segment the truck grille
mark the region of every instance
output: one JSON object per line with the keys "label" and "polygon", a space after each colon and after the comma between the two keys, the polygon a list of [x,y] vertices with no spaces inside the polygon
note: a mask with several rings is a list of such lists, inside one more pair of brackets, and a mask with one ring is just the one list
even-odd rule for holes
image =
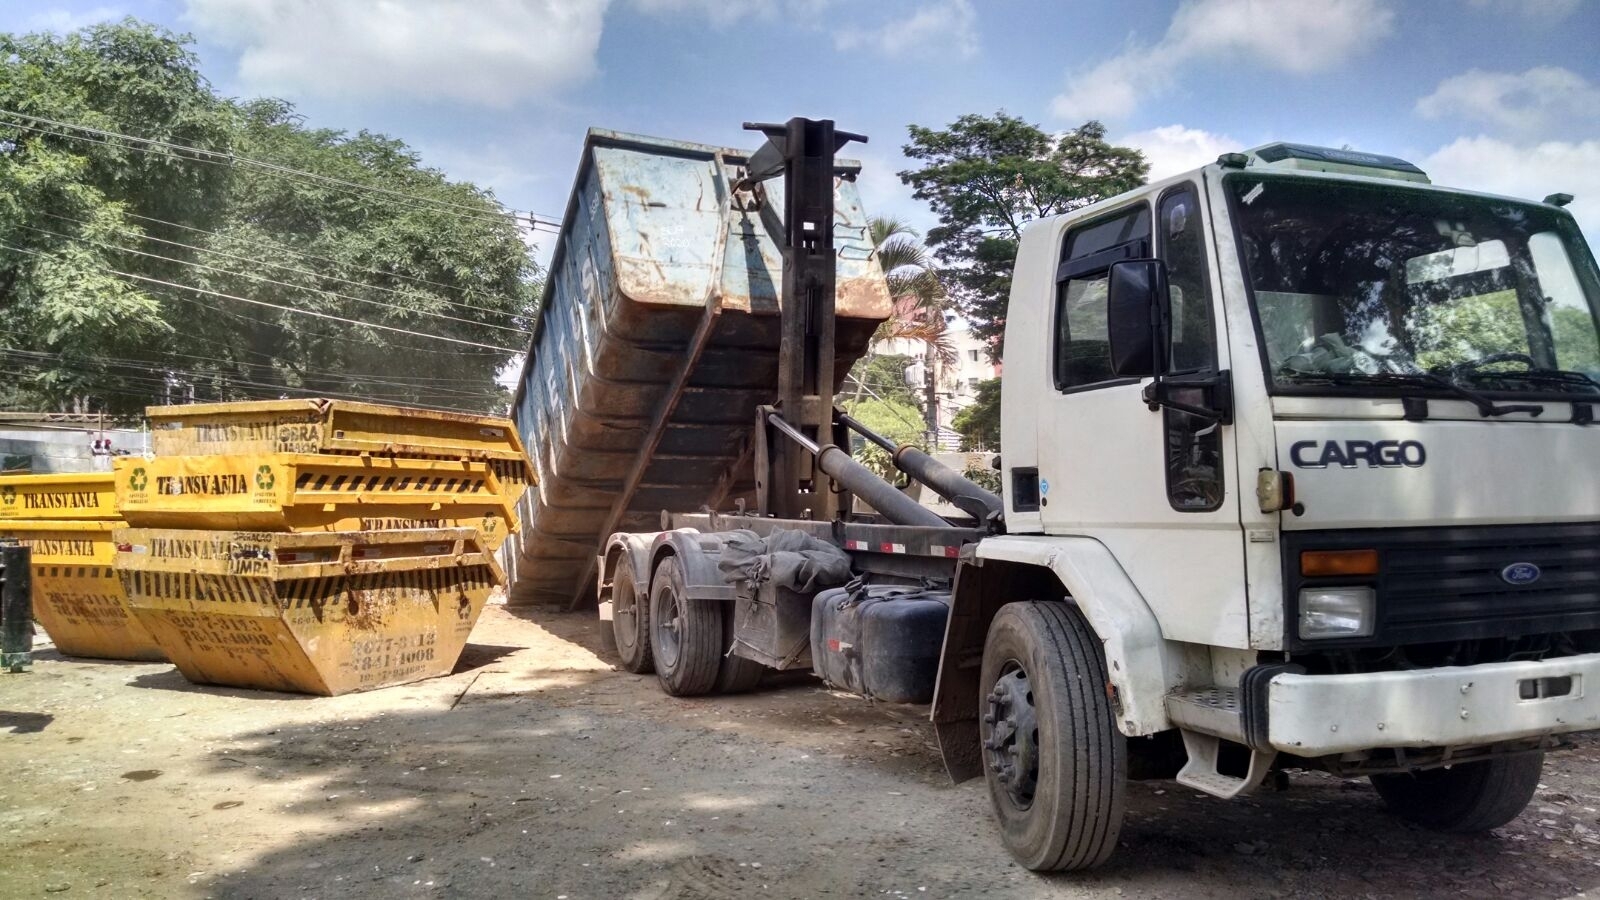
{"label": "truck grille", "polygon": [[[1299,590],[1303,585],[1340,583],[1335,579],[1305,579],[1298,573],[1301,550],[1375,548],[1380,552],[1380,572],[1377,582],[1378,625],[1374,637],[1336,644],[1344,646],[1388,646],[1542,634],[1600,628],[1600,522],[1555,525],[1388,529],[1290,533],[1285,535],[1285,562],[1291,629],[1296,621]],[[1510,583],[1502,574],[1517,563],[1537,566],[1538,578],[1519,584]],[[1293,646],[1313,647],[1290,635]],[[1315,647],[1335,646],[1336,642],[1317,641]],[[1371,583],[1371,579],[1345,579],[1354,583]]]}

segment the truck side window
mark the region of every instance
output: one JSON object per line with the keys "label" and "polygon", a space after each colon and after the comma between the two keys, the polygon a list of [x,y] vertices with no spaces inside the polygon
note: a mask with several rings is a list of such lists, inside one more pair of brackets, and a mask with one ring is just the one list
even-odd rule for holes
{"label": "truck side window", "polygon": [[1171,316],[1168,372],[1175,373],[1212,369],[1215,359],[1215,340],[1203,230],[1193,187],[1186,185],[1164,195],[1160,205],[1161,256],[1167,265]]}
{"label": "truck side window", "polygon": [[1069,390],[1112,380],[1108,336],[1107,288],[1109,268],[1115,261],[1148,255],[1150,236],[1150,209],[1144,204],[1070,230],[1063,241],[1062,259],[1057,276],[1058,286],[1055,324],[1054,379],[1057,390]]}
{"label": "truck side window", "polygon": [[[1169,384],[1178,389],[1173,398],[1196,405],[1205,404],[1199,388],[1189,398],[1180,386],[1185,374],[1208,373],[1216,368],[1216,342],[1205,250],[1205,238],[1194,188],[1186,184],[1163,195],[1159,205],[1159,252],[1167,267],[1170,305],[1168,361]],[[1219,508],[1225,493],[1220,425],[1171,408],[1164,411],[1164,456],[1169,501],[1175,510],[1201,512]]]}

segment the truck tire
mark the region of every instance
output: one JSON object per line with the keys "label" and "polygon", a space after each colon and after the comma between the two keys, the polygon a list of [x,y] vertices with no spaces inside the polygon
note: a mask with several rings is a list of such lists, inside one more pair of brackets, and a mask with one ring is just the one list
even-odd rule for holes
{"label": "truck tire", "polygon": [[636,674],[648,674],[653,671],[649,622],[649,599],[638,597],[631,556],[623,553],[612,576],[612,631],[616,651],[625,670]]}
{"label": "truck tire", "polygon": [[1453,833],[1470,833],[1486,831],[1506,824],[1517,817],[1531,800],[1539,782],[1544,760],[1542,751],[1407,773],[1371,775],[1370,780],[1390,811],[1402,818],[1432,830]]}
{"label": "truck tire", "polygon": [[734,694],[747,692],[755,688],[768,668],[760,663],[727,653],[733,644],[735,621],[734,611],[728,607],[720,607],[724,624],[722,648],[724,654],[720,663],[715,692],[721,694]]}
{"label": "truck tire", "polygon": [[723,612],[718,601],[688,598],[680,563],[675,557],[667,556],[658,565],[652,579],[648,623],[654,668],[664,690],[674,696],[697,696],[711,692],[716,684],[722,659]]}
{"label": "truck tire", "polygon": [[1005,847],[1022,866],[1035,871],[1088,869],[1105,862],[1115,849],[1124,817],[1127,785],[1126,738],[1116,729],[1107,686],[1109,681],[1101,643],[1075,606],[1059,602],[1013,602],[1002,607],[988,629],[981,669],[980,726],[986,779]]}

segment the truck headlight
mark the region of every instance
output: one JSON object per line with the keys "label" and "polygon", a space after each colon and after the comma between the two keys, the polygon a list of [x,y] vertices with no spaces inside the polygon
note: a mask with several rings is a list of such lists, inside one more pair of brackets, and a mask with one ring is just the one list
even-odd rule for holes
{"label": "truck headlight", "polygon": [[1370,587],[1308,587],[1301,590],[1299,597],[1299,637],[1306,640],[1330,638],[1372,636],[1375,624],[1375,590]]}

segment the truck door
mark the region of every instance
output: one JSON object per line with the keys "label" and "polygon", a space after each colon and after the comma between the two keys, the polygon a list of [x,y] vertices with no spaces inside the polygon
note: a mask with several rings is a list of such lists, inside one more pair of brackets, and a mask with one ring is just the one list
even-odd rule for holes
{"label": "truck door", "polygon": [[1078,534],[1097,538],[1112,551],[1156,614],[1168,639],[1224,646],[1248,647],[1248,623],[1233,428],[1213,420],[1172,409],[1150,410],[1142,392],[1152,379],[1113,378],[1108,343],[1107,289],[1110,266],[1122,260],[1159,257],[1168,268],[1170,314],[1165,343],[1166,379],[1178,388],[1172,398],[1196,407],[1217,400],[1217,373],[1226,370],[1226,342],[1218,341],[1218,290],[1208,255],[1203,196],[1197,185],[1185,183],[1121,208],[1065,230],[1060,248],[1050,346],[1053,387],[1042,400],[1037,432],[1040,518],[1046,534]]}

